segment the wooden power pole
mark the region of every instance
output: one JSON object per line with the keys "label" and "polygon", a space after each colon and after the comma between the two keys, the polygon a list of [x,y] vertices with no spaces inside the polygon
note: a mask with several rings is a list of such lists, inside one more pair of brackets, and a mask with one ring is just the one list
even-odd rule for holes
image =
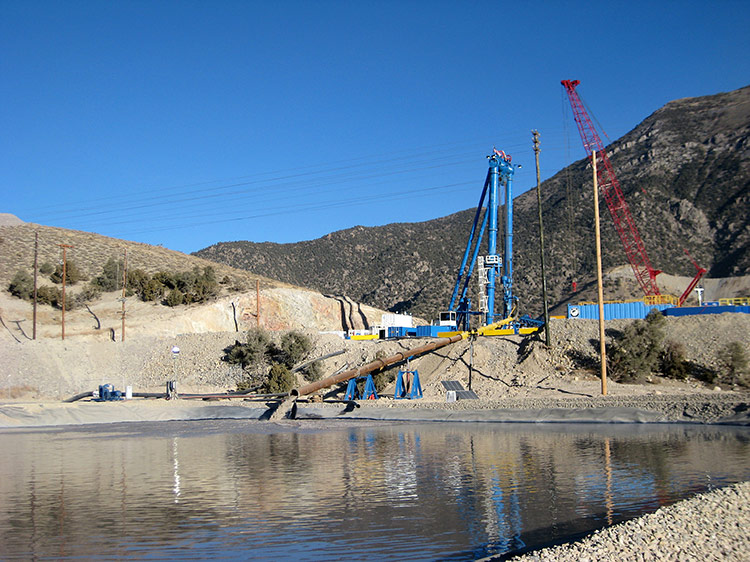
{"label": "wooden power pole", "polygon": [[32,339],[36,341],[37,331],[37,295],[38,267],[38,232],[35,232],[34,266],[34,277],[33,300],[33,320]]}
{"label": "wooden power pole", "polygon": [[606,356],[603,298],[602,265],[600,228],[597,175],[596,151],[592,151],[594,198],[595,228],[596,253],[597,273],[598,302],[599,324],[600,346],[601,380],[601,389],[602,395],[607,395]]}
{"label": "wooden power pole", "polygon": [[61,322],[62,330],[61,339],[64,340],[65,338],[65,322],[66,300],[66,270],[67,264],[66,255],[66,251],[68,248],[72,248],[75,246],[63,244],[58,244],[63,250],[63,264],[62,279],[62,315]]}
{"label": "wooden power pole", "polygon": [[549,318],[546,277],[544,251],[544,240],[542,216],[542,205],[540,181],[540,176],[539,155],[540,151],[539,144],[539,134],[537,130],[532,131],[533,139],[533,148],[535,153],[536,171],[537,186],[536,190],[537,194],[540,248],[541,274],[542,280],[543,306],[545,329],[545,343],[548,348],[550,347]]}
{"label": "wooden power pole", "polygon": [[125,306],[126,296],[127,272],[127,248],[124,251],[124,263],[123,272],[122,291],[122,295],[121,299],[122,303],[122,308],[121,312],[122,318],[121,337],[121,341],[125,342],[125,326],[126,310]]}

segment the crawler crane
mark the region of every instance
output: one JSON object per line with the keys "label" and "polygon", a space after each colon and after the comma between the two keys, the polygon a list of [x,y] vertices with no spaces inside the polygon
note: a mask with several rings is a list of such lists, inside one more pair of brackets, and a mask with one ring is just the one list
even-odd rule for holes
{"label": "crawler crane", "polygon": [[[647,254],[644,244],[625,200],[617,178],[604,146],[576,89],[581,82],[577,80],[562,80],[561,83],[567,93],[581,138],[588,157],[595,151],[597,156],[597,179],[600,190],[604,197],[617,232],[635,276],[646,296],[657,297],[661,295],[655,278],[661,271],[653,268]],[[677,305],[681,306],[707,271],[692,261],[698,272],[678,300]]]}

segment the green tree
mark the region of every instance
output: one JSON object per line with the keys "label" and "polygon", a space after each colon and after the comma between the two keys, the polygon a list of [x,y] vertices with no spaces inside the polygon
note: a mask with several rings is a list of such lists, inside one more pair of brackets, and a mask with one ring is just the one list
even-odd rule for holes
{"label": "green tree", "polygon": [[49,262],[44,262],[40,267],[38,272],[44,275],[49,275],[53,273],[55,269],[53,265]]}

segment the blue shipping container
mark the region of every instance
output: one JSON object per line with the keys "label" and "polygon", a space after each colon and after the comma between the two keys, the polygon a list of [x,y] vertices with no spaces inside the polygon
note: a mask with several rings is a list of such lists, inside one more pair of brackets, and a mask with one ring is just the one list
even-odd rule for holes
{"label": "blue shipping container", "polygon": [[[662,311],[675,307],[671,304],[647,305],[640,301],[635,302],[609,303],[603,305],[605,320],[622,319],[644,319],[652,309],[656,309]],[[580,304],[578,305],[568,305],[568,318],[593,319],[599,320],[598,308],[598,304]]]}

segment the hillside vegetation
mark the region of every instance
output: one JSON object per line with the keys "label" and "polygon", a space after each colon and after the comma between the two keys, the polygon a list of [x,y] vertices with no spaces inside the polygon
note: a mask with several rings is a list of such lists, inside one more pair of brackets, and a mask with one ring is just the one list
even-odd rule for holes
{"label": "hillside vegetation", "polygon": [[[750,200],[750,86],[733,92],[670,102],[607,148],[654,268],[691,278],[695,271],[684,249],[715,278],[750,274],[750,225],[747,211]],[[243,241],[219,243],[195,253],[201,257],[320,291],[345,294],[355,300],[389,310],[406,311],[430,318],[447,305],[475,210],[467,209],[446,217],[420,223],[403,223],[370,228],[358,226],[314,240],[290,244],[258,243]],[[573,280],[584,290],[594,281],[593,218],[591,169],[586,159],[577,161],[542,184],[549,296],[553,307],[582,296],[571,291]],[[534,314],[541,313],[541,300],[536,193],[532,190],[515,199],[514,237],[515,289],[521,310]],[[627,262],[605,205],[602,200],[603,234],[603,264],[606,271]],[[640,296],[636,283],[622,278],[607,285],[606,298]],[[477,193],[484,175],[482,171],[477,178]]]}
{"label": "hillside vegetation", "polygon": [[[236,269],[232,267],[156,246],[106,237],[91,233],[26,223],[10,226],[0,226],[0,285],[6,290],[18,270],[33,273],[35,234],[38,234],[38,266],[46,265],[59,269],[62,262],[62,244],[73,246],[66,251],[68,263],[73,263],[82,280],[92,280],[101,275],[108,261],[112,260],[116,263],[121,263],[127,250],[128,270],[140,270],[149,275],[164,272],[180,273],[193,271],[197,268],[202,271],[207,267],[212,268],[218,280],[228,279],[227,285],[241,289],[254,287],[256,279],[265,287],[285,285],[251,272]],[[49,279],[49,275],[40,275],[43,284]]]}

